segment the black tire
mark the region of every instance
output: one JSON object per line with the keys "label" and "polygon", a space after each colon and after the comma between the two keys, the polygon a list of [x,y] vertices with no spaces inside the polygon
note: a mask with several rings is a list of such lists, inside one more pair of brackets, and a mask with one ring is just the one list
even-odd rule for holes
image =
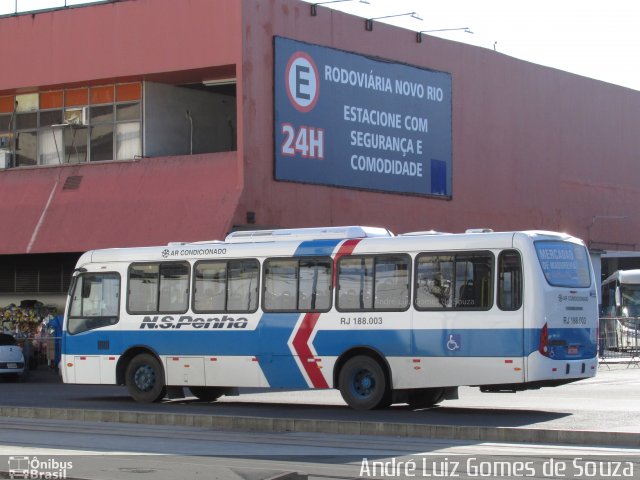
{"label": "black tire", "polygon": [[159,401],[165,396],[166,391],[163,368],[160,362],[152,355],[146,353],[135,356],[127,367],[125,377],[126,384],[129,394],[137,401],[141,403],[150,403]]}
{"label": "black tire", "polygon": [[344,365],[340,371],[339,376],[339,388],[342,396],[346,403],[352,408],[358,410],[369,410],[388,407],[391,402],[391,391],[388,384],[387,377],[383,368],[379,362],[368,356],[360,355],[349,359]]}
{"label": "black tire", "polygon": [[200,400],[206,402],[211,402],[216,400],[225,393],[225,389],[220,387],[189,387],[189,389],[194,396]]}
{"label": "black tire", "polygon": [[415,409],[432,407],[441,402],[444,398],[445,392],[445,388],[426,388],[424,389],[416,389],[409,391],[407,402],[409,406]]}

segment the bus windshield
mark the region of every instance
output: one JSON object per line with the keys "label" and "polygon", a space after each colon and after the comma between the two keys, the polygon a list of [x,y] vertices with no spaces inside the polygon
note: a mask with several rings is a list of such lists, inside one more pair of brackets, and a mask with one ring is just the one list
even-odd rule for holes
{"label": "bus windshield", "polygon": [[621,284],[620,288],[623,311],[624,316],[640,316],[640,285],[634,284]]}
{"label": "bus windshield", "polygon": [[535,246],[538,258],[546,279],[549,284],[553,286],[572,288],[585,288],[589,287],[591,283],[588,256],[586,250],[583,246],[572,243],[557,241],[536,241]]}

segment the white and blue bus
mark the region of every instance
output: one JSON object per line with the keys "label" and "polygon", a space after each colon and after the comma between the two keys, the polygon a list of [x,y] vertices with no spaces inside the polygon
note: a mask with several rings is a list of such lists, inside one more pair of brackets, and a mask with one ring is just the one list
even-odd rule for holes
{"label": "white and blue bus", "polygon": [[244,387],[280,389],[339,389],[346,403],[356,409],[382,408],[397,402],[423,408],[457,396],[458,386],[478,386],[484,391],[516,391],[563,384],[596,375],[598,310],[595,281],[587,250],[581,241],[565,234],[538,231],[498,232],[471,230],[463,234],[416,232],[395,236],[385,229],[368,227],[333,227],[231,233],[223,242],[174,243],[158,247],[96,250],[82,254],[75,270],[64,321],[62,372],[65,383],[125,385],[133,398],[142,402],[160,401],[170,391],[186,387],[200,400],[211,401]]}
{"label": "white and blue bus", "polygon": [[623,351],[631,353],[638,353],[640,345],[640,269],[633,270],[619,270],[615,272],[602,282],[602,299],[600,323],[600,345],[602,355],[606,354],[605,350],[618,351]]}

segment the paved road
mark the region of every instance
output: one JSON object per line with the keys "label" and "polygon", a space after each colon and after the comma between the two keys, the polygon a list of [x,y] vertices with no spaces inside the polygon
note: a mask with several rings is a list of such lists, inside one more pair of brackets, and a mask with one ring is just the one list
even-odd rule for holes
{"label": "paved road", "polygon": [[[492,478],[520,478],[524,475],[496,475],[496,465],[530,465],[529,478],[550,478],[543,469],[554,459],[569,470],[559,478],[583,478],[586,468],[627,468],[615,478],[640,478],[640,449],[540,445],[529,439],[529,445],[483,442],[391,437],[352,436],[321,433],[284,432],[266,433],[216,430],[211,428],[121,423],[106,423],[0,417],[0,478],[9,478],[8,468],[21,458],[73,462],[73,469],[67,472],[67,477],[80,479],[213,478],[224,480],[253,480],[275,478],[288,472],[302,473],[287,479],[410,478],[436,476],[457,462],[461,466],[455,478],[479,478],[478,464],[482,462]],[[357,412],[347,408],[337,392],[279,392],[242,395],[207,404],[191,398],[148,405],[134,403],[122,387],[63,385],[48,371],[36,371],[28,383],[0,383],[0,405],[43,412],[43,407],[110,412],[145,412],[142,418],[193,415],[209,417],[242,417],[286,419],[318,419],[338,424],[357,421],[387,424],[498,427],[513,427],[518,431],[558,431],[598,430],[602,432],[630,432],[633,438],[640,438],[640,370],[619,365],[601,370],[596,378],[556,388],[513,394],[481,394],[478,389],[462,388],[458,401],[447,401],[435,409],[413,411],[405,406],[395,406],[385,411]],[[416,471],[394,470],[402,462],[415,462]],[[363,468],[364,458],[377,462],[378,470]],[[608,471],[594,471],[590,477],[604,477]],[[392,471],[381,472],[382,466]]]}
{"label": "paved road", "polygon": [[[622,449],[499,444],[474,444],[466,442],[292,433],[271,434],[238,432],[221,432],[198,428],[3,418],[0,422],[0,478],[8,478],[9,467],[35,458],[46,465],[39,471],[51,473],[50,465],[69,465],[66,477],[86,479],[140,479],[213,478],[221,480],[253,480],[275,478],[288,472],[303,474],[292,478],[328,479],[381,478],[410,478],[434,476],[438,473],[448,472],[452,478],[477,478],[481,465],[485,473],[499,473],[494,462],[507,469],[527,464],[528,478],[548,478],[543,469],[551,463],[566,465],[568,471],[579,473],[579,468],[590,468],[601,463],[624,466],[630,479],[640,473],[640,450]],[[524,475],[500,475],[500,478],[520,478]]]}
{"label": "paved road", "polygon": [[506,427],[569,430],[584,430],[640,433],[640,368],[616,365],[609,367],[601,367],[597,377],[560,387],[510,394],[495,394],[481,393],[475,388],[461,388],[459,400],[446,401],[434,409],[413,411],[406,406],[395,406],[384,411],[359,412],[348,409],[336,391],[280,392],[242,395],[237,397],[224,397],[218,402],[206,404],[192,398],[147,405],[134,402],[123,387],[68,385],[57,383],[55,375],[40,370],[26,383],[2,383],[0,401],[3,406],[45,407],[168,413],[181,413],[226,416],[320,419],[342,421],[370,421],[408,424]]}

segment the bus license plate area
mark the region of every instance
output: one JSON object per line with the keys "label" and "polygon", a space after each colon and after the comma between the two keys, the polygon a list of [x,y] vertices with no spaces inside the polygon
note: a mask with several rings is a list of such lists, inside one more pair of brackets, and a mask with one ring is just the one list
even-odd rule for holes
{"label": "bus license plate area", "polygon": [[579,346],[577,345],[569,345],[568,348],[568,355],[578,355],[579,353]]}

